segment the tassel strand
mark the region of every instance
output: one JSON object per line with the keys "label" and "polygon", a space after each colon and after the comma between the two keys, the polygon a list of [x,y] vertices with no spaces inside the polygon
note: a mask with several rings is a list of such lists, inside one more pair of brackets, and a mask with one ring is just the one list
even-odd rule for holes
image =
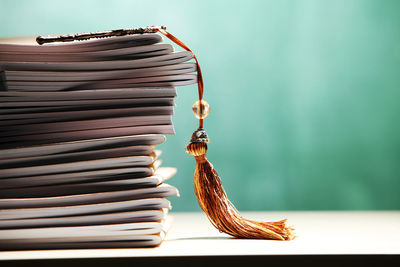
{"label": "tassel strand", "polygon": [[197,164],[194,177],[194,191],[201,209],[206,213],[211,223],[220,231],[239,238],[265,239],[290,240],[294,238],[293,229],[286,226],[286,220],[275,222],[259,222],[243,218],[236,209],[232,203],[228,199],[224,190],[220,179],[212,164],[206,159],[207,144],[204,142],[191,142],[186,148],[186,152],[194,156],[196,160]]}

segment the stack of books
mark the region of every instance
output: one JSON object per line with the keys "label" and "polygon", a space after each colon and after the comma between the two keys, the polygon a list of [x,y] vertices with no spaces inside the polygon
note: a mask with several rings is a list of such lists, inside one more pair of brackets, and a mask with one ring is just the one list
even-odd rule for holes
{"label": "stack of books", "polygon": [[171,206],[166,197],[178,195],[177,189],[163,182],[175,174],[176,168],[160,167],[160,151],[154,148],[165,141],[165,134],[174,134],[172,117],[177,86],[196,83],[196,64],[185,62],[193,58],[190,52],[174,52],[171,44],[164,44],[159,34],[140,34],[127,36],[52,44],[40,46],[30,40],[0,39],[0,249],[95,248],[158,246],[162,241],[169,224],[167,213]]}

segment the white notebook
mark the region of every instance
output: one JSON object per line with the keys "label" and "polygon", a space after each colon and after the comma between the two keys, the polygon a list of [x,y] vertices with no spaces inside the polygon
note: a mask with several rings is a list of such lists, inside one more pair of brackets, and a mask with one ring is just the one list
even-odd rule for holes
{"label": "white notebook", "polygon": [[136,126],[120,127],[101,129],[96,129],[80,131],[59,132],[53,133],[34,134],[23,136],[13,136],[0,138],[0,149],[7,149],[28,146],[32,146],[64,142],[76,141],[92,139],[105,138],[120,137],[134,135],[161,134],[174,134],[175,132],[172,124],[167,124],[165,125],[154,125]]}
{"label": "white notebook", "polygon": [[76,62],[72,63],[68,62],[14,62],[0,61],[0,68],[7,70],[17,70],[40,71],[92,71],[96,70],[100,71],[107,70],[117,70],[137,68],[152,67],[163,66],[181,63],[188,61],[193,58],[193,53],[186,51],[179,52],[175,52],[165,55],[151,57],[142,59],[124,60],[101,61],[93,62]]}
{"label": "white notebook", "polygon": [[71,172],[55,174],[28,176],[15,178],[1,179],[1,185],[3,189],[18,188],[41,186],[66,184],[81,183],[86,183],[102,181],[108,181],[120,179],[137,179],[138,183],[142,183],[139,179],[150,177],[150,176],[167,177],[176,173],[176,169],[171,167],[165,167],[159,168],[161,161],[157,159],[151,166],[143,167],[114,168],[89,171]]}
{"label": "white notebook", "polygon": [[0,249],[10,250],[11,249],[44,249],[77,248],[89,248],[140,247],[155,246],[159,245],[164,238],[170,226],[170,219],[168,218],[159,222],[142,222],[124,223],[100,225],[84,226],[45,227],[30,229],[18,229],[0,230]]}
{"label": "white notebook", "polygon": [[[59,181],[59,184],[51,185],[46,185],[26,186],[14,188],[0,188],[0,194],[1,198],[17,198],[40,197],[49,197],[70,195],[117,191],[120,190],[130,190],[134,189],[155,187],[173,176],[177,171],[173,168],[164,168],[164,171],[156,173],[157,174],[147,177],[122,179],[117,176],[115,177],[111,177],[105,181],[100,179],[90,182],[77,182],[73,183],[69,182]],[[75,174],[79,177],[79,172]]]}
{"label": "white notebook", "polygon": [[[153,107],[137,107],[127,108],[105,109],[85,110],[77,111],[79,110],[66,111],[46,112],[22,114],[12,114],[0,115],[0,126],[8,126],[28,124],[34,124],[49,123],[67,121],[85,120],[94,119],[121,117],[146,116],[171,115],[173,114],[173,106],[167,106]],[[149,117],[150,120],[153,117]]]}
{"label": "white notebook", "polygon": [[113,49],[81,52],[66,52],[62,53],[42,52],[31,52],[27,51],[21,52],[2,52],[1,45],[0,43],[0,61],[21,62],[78,62],[83,61],[88,62],[92,61],[115,60],[122,58],[140,58],[163,55],[173,52],[173,47],[169,44],[160,44],[140,46],[136,46]]}
{"label": "white notebook", "polygon": [[122,127],[142,126],[149,125],[163,125],[172,124],[171,115],[155,115],[153,116],[130,116],[122,117],[102,118],[90,120],[84,120],[68,121],[31,124],[15,125],[10,125],[0,132],[0,137],[14,136],[35,134],[48,133],[63,132],[76,131]]}
{"label": "white notebook", "polygon": [[7,168],[2,168],[2,171],[0,173],[0,178],[7,178],[29,176],[49,174],[83,171],[106,169],[121,167],[145,167],[150,165],[154,162],[155,158],[152,154],[148,156],[128,156],[122,157],[91,160],[80,161],[45,165],[25,167]]}
{"label": "white notebook", "polygon": [[0,220],[0,229],[21,229],[26,228],[49,227],[72,226],[82,226],[99,225],[123,223],[146,222],[157,222],[165,219],[167,214],[167,209],[160,209],[158,210],[143,210],[139,211],[117,212],[100,214],[59,217],[42,218],[22,219],[24,220],[16,219],[10,219]]}
{"label": "white notebook", "polygon": [[122,78],[133,77],[137,77],[160,76],[172,74],[180,74],[194,72],[197,70],[195,63],[181,63],[156,67],[139,68],[120,70],[90,71],[70,71],[66,72],[44,71],[15,71],[5,70],[4,74],[8,82],[13,81],[47,81],[56,82],[79,81],[93,81]]}
{"label": "white notebook", "polygon": [[152,98],[158,97],[171,99],[177,95],[175,87],[154,87],[150,88],[136,87],[134,88],[122,88],[87,90],[68,91],[46,92],[36,92],[14,91],[0,91],[0,95],[2,103],[9,102],[34,102],[40,101],[44,102],[51,101],[61,101],[84,100],[102,100],[119,99]]}
{"label": "white notebook", "polygon": [[29,147],[23,147],[3,150],[0,154],[0,159],[7,159],[23,157],[29,157],[40,156],[63,153],[69,153],[83,151],[89,151],[108,148],[137,145],[158,145],[164,142],[166,138],[164,135],[150,134],[148,135],[132,135],[128,136],[114,137],[95,139],[91,139],[79,141],[56,143],[45,145],[41,145]]}
{"label": "white notebook", "polygon": [[[156,187],[137,189],[108,192],[62,196],[54,197],[28,198],[0,199],[0,218],[4,219],[2,212],[11,209],[17,209],[12,216],[17,216],[26,217],[25,210],[29,208],[36,209],[36,208],[53,207],[64,207],[82,205],[97,204],[102,203],[109,204],[113,202],[137,200],[141,200],[149,198],[161,198],[179,195],[178,190],[174,187],[166,184],[162,184]],[[144,209],[151,209],[148,207],[144,208],[140,206]]]}

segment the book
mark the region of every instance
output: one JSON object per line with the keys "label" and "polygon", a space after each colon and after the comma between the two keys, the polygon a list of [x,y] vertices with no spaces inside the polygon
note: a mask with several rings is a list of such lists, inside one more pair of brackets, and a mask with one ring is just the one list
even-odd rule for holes
{"label": "book", "polygon": [[34,43],[34,38],[0,38],[0,250],[31,249],[147,247],[161,245],[170,224],[168,214],[172,203],[165,198],[180,195],[176,188],[165,182],[176,174],[176,168],[160,166],[162,155],[157,146],[166,141],[165,134],[174,134],[172,119],[177,86],[189,85],[197,82],[196,64],[189,62],[194,56],[189,51],[175,52],[171,45],[163,43],[159,34],[138,34],[65,43],[38,45]]}

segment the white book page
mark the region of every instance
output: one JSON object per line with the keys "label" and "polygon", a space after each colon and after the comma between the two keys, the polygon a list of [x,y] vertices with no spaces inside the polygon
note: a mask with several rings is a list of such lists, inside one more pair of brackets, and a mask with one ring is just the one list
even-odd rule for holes
{"label": "white book page", "polygon": [[183,71],[174,71],[172,72],[164,72],[162,76],[153,76],[153,74],[143,77],[134,77],[122,79],[104,80],[100,81],[86,82],[28,82],[21,81],[13,82],[7,82],[7,90],[16,91],[24,91],[47,92],[71,90],[85,90],[108,89],[113,89],[135,87],[172,87],[179,86],[179,84],[186,85],[193,84],[197,79],[197,74],[176,74],[181,72],[186,73]]}
{"label": "white book page", "polygon": [[[122,201],[104,203],[100,203],[85,205],[63,206],[58,207],[36,208],[12,209],[6,209],[0,210],[0,219],[3,220],[33,218],[41,218],[84,215],[109,213],[116,212],[121,212],[141,210],[150,210],[166,208],[170,208],[170,202],[164,198],[144,198],[146,199],[141,199]],[[137,191],[144,189],[136,189]],[[152,188],[154,192],[154,188]]]}
{"label": "white book page", "polygon": [[26,176],[59,173],[90,170],[103,169],[121,167],[144,167],[149,165],[153,163],[155,157],[149,156],[128,156],[126,157],[111,158],[92,160],[82,161],[66,163],[45,165],[39,166],[26,167],[12,168],[3,168],[0,174],[0,178],[22,177]]}
{"label": "white book page", "polygon": [[165,220],[167,212],[167,209],[161,209],[157,210],[152,210],[134,211],[110,213],[90,215],[85,215],[62,217],[40,218],[24,219],[22,220],[18,219],[0,220],[0,229],[20,229],[38,227],[49,227],[72,226],[87,226],[98,225],[115,224],[124,223],[147,222],[155,222]]}
{"label": "white book page", "polygon": [[[142,178],[136,178],[122,179],[116,178],[112,180],[102,181],[98,181],[83,183],[49,185],[47,185],[28,187],[5,189],[7,188],[0,188],[0,192],[1,198],[13,198],[44,197],[48,197],[68,195],[93,193],[104,192],[109,192],[113,191],[154,187],[160,184],[175,174],[176,170],[173,168],[169,168],[153,176]],[[166,173],[168,169],[171,173]]]}
{"label": "white book page", "polygon": [[[108,192],[95,193],[54,197],[30,198],[0,199],[0,219],[4,215],[3,212],[10,211],[6,209],[15,209],[12,213],[6,213],[12,216],[16,216],[16,215],[24,217],[24,211],[29,208],[34,209],[44,207],[77,207],[75,205],[84,205],[104,203],[109,204],[113,202],[136,200],[142,200],[150,198],[162,198],[172,196],[179,196],[178,190],[174,187],[166,184],[162,184],[156,187]],[[151,209],[147,207],[145,207],[141,205],[142,209]],[[58,208],[56,208],[50,210],[51,213]],[[95,206],[89,206],[90,208]],[[31,212],[35,213],[34,210]]]}
{"label": "white book page", "polygon": [[[36,107],[38,111],[42,110],[46,111],[46,107],[54,107],[54,109],[58,109],[62,107],[77,108],[82,108],[83,105],[85,108],[92,107],[99,107],[107,105],[110,105],[118,107],[118,105],[143,106],[173,105],[174,98],[170,97],[160,97],[158,98],[143,98],[121,99],[87,99],[79,100],[81,99],[68,100],[64,99],[60,101],[42,101],[38,100],[26,101],[19,102],[18,100],[15,102],[6,102],[1,104],[0,114],[19,113],[23,113],[25,110],[16,110],[13,108],[32,107]],[[7,110],[7,106],[14,109]]]}
{"label": "white book page", "polygon": [[160,44],[141,46],[137,46],[122,48],[95,51],[77,52],[57,53],[35,52],[32,53],[28,52],[2,52],[0,43],[0,61],[7,62],[79,62],[84,62],[108,60],[117,60],[122,58],[126,59],[131,58],[140,58],[171,54],[174,50],[171,44]]}
{"label": "white book page", "polygon": [[14,239],[32,239],[61,238],[65,241],[79,240],[81,238],[87,240],[94,238],[104,237],[106,239],[113,237],[119,238],[125,235],[129,236],[142,235],[158,234],[163,231],[163,222],[145,222],[143,223],[136,223],[114,224],[105,225],[87,226],[61,227],[54,228],[48,227],[44,228],[26,229],[4,230],[0,230],[0,241]]}
{"label": "white book page", "polygon": [[101,240],[67,242],[60,239],[41,239],[39,243],[38,240],[33,239],[15,240],[8,240],[0,243],[0,248],[4,250],[38,249],[81,249],[108,248],[133,248],[152,247],[156,246],[160,244],[164,238],[163,234],[158,235],[152,235],[132,236],[128,236],[122,240],[113,238],[109,238],[108,240],[101,239]]}
{"label": "white book page", "polygon": [[80,151],[94,150],[104,148],[111,147],[115,147],[127,145],[157,145],[163,143],[166,139],[164,135],[150,134],[148,135],[135,135],[116,137],[103,138],[69,142],[59,143],[29,147],[23,147],[19,148],[2,150],[2,153],[0,153],[0,159],[4,159],[11,158],[21,157],[40,156],[59,153],[68,153]]}
{"label": "white book page", "polygon": [[45,155],[29,157],[25,157],[5,159],[0,159],[0,168],[5,168],[18,167],[19,164],[22,167],[34,166],[39,165],[46,165],[58,163],[75,162],[75,161],[92,160],[106,158],[111,158],[127,156],[150,156],[153,152],[155,146],[137,146],[133,146],[113,147],[112,148],[100,149],[88,151],[80,151],[68,153],[62,153],[49,155]]}
{"label": "white book page", "polygon": [[4,189],[11,188],[21,188],[33,186],[50,185],[56,185],[70,183],[84,183],[117,179],[127,178],[140,180],[140,178],[147,177],[154,175],[156,167],[155,167],[157,161],[152,165],[154,166],[142,167],[114,168],[98,170],[74,172],[70,172],[64,173],[43,175],[19,177],[17,178],[5,178],[1,179],[1,185]]}
{"label": "white book page", "polygon": [[32,124],[79,120],[97,119],[111,117],[134,116],[142,116],[173,115],[173,106],[167,106],[153,107],[149,107],[118,108],[87,110],[77,110],[58,112],[47,112],[15,114],[0,115],[0,126],[9,126],[25,124]]}
{"label": "white book page", "polygon": [[159,76],[163,73],[186,73],[195,72],[197,69],[195,63],[181,63],[177,64],[156,67],[140,68],[121,70],[88,71],[75,71],[63,72],[41,71],[17,71],[5,70],[4,73],[7,81],[51,81],[55,82],[68,81],[91,81],[113,79],[128,77],[143,77],[150,74],[154,76]]}
{"label": "white book page", "polygon": [[106,118],[102,118],[91,120],[81,120],[60,122],[40,123],[36,124],[10,125],[6,127],[6,130],[0,132],[0,137],[14,136],[47,133],[76,131],[122,127],[140,126],[149,125],[159,125],[172,124],[171,115],[156,115],[152,116],[132,116],[126,117]]}
{"label": "white book page", "polygon": [[119,137],[133,135],[158,134],[175,134],[174,128],[172,124],[166,125],[151,125],[141,126],[121,127],[102,129],[96,129],[80,131],[60,132],[53,133],[35,134],[23,136],[18,136],[4,137],[0,139],[0,149],[6,149],[28,146],[32,146],[63,142],[75,141],[93,139],[102,138]]}
{"label": "white book page", "polygon": [[0,67],[7,70],[51,71],[74,71],[81,70],[79,71],[102,70],[115,70],[161,66],[170,65],[185,62],[193,58],[193,53],[186,51],[179,52],[175,52],[170,54],[141,59],[131,60],[106,61],[90,62],[69,63],[61,62],[54,62],[46,63],[40,62],[36,63],[28,62],[8,62],[0,61]]}
{"label": "white book page", "polygon": [[71,100],[97,100],[120,99],[143,98],[153,98],[157,97],[172,98],[177,96],[176,87],[138,87],[132,88],[126,87],[128,88],[101,89],[72,91],[42,92],[9,91],[0,91],[1,103],[8,102],[41,101],[43,102],[48,101]]}

